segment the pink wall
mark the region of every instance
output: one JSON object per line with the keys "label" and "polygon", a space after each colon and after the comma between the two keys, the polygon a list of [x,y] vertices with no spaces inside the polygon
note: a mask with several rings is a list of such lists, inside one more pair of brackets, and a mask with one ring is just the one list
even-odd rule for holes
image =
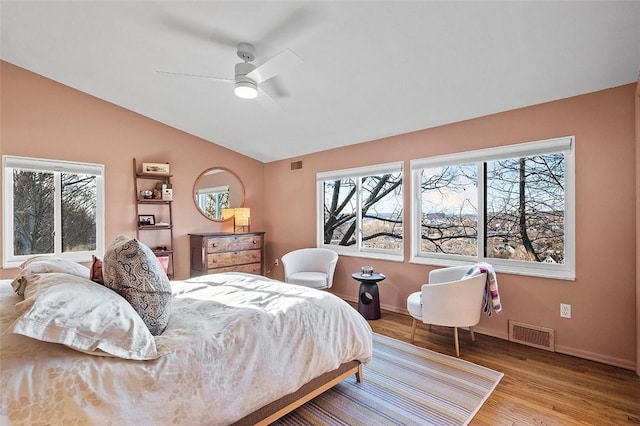
{"label": "pink wall", "polygon": [[[191,197],[193,182],[208,167],[224,166],[238,174],[246,189],[246,205],[252,209],[252,230],[266,230],[268,263],[294,248],[315,245],[315,176],[317,172],[402,160],[408,170],[409,159],[569,135],[576,136],[577,210],[577,281],[571,282],[500,274],[499,279],[501,296],[505,306],[503,315],[482,319],[477,331],[504,338],[507,334],[507,323],[510,319],[556,329],[556,350],[632,369],[636,363],[635,235],[634,84],[563,100],[297,158],[264,164],[3,62],[0,62],[2,83],[0,154],[103,163],[106,171],[106,241],[121,233],[135,235],[132,169],[132,160],[171,163],[173,177],[177,278],[186,278],[189,273],[189,252],[188,233],[229,230],[229,226],[208,221],[197,212]],[[367,262],[389,277],[380,286],[383,307],[403,312],[407,295],[425,281],[430,268],[422,265],[367,260],[342,256],[337,267],[333,292],[354,300],[358,287],[349,275]],[[571,303],[573,319],[559,319],[559,303]],[[303,160],[303,169],[290,171],[290,160]],[[17,270],[3,270],[0,277],[14,277]],[[271,276],[282,278],[282,268],[277,266]],[[410,190],[406,187],[405,202],[408,207]],[[405,258],[410,257],[408,241],[405,245]]]}
{"label": "pink wall", "polygon": [[[136,158],[138,162],[170,162],[174,199],[173,207],[176,271],[176,278],[187,278],[190,274],[188,233],[232,230],[229,222],[222,224],[207,220],[196,209],[192,196],[193,185],[199,174],[210,167],[223,166],[232,170],[240,177],[245,187],[245,205],[252,208],[252,225],[257,230],[264,227],[263,163],[175,129],[4,62],[0,62],[2,89],[1,105],[0,153],[13,155],[98,163],[105,164],[106,216],[106,245],[121,233],[135,236],[136,227],[132,159]],[[0,271],[1,278],[13,277],[17,270]]]}
{"label": "pink wall", "polygon": [[640,74],[636,85],[635,102],[635,129],[636,133],[635,137],[636,145],[635,159],[636,163],[636,179],[635,183],[636,187],[636,345],[637,345],[636,354],[636,372],[640,377],[640,252],[637,247],[640,247],[640,228],[637,224],[640,223],[640,136]]}
{"label": "pink wall", "polygon": [[[501,315],[483,319],[477,328],[479,332],[507,338],[509,320],[553,328],[556,333],[556,350],[633,369],[636,358],[635,311],[635,217],[634,84],[594,93],[397,136],[267,164],[265,168],[265,180],[272,189],[266,189],[270,195],[265,201],[265,214],[269,219],[266,229],[271,243],[270,258],[280,257],[290,249],[316,245],[316,200],[315,177],[318,172],[403,160],[407,171],[411,159],[570,135],[576,136],[576,188],[577,280],[564,281],[503,274],[499,275],[500,294],[505,308]],[[382,306],[406,313],[406,297],[426,281],[430,266],[340,256],[332,292],[355,301],[358,285],[349,275],[369,263],[388,277],[380,286]],[[559,303],[572,304],[572,319],[559,318]],[[410,189],[408,173],[405,177],[405,206],[409,206]],[[303,160],[303,169],[290,171],[290,161]],[[405,211],[405,235],[409,235],[409,207]],[[405,260],[411,255],[408,239],[405,243]],[[282,278],[282,269],[277,267],[275,277]]]}

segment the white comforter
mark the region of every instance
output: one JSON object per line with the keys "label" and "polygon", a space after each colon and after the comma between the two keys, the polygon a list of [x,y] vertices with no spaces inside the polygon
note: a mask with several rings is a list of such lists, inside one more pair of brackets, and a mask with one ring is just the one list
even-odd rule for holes
{"label": "white comforter", "polygon": [[[100,424],[127,425],[196,424],[219,425],[232,423],[267,403],[296,390],[311,379],[338,367],[341,363],[355,359],[365,363],[370,361],[372,353],[372,332],[366,321],[347,303],[329,293],[287,284],[248,274],[217,274],[172,283],[174,296],[170,322],[165,332],[156,338],[157,349],[163,355],[155,361],[134,361],[87,355],[60,345],[42,342],[16,334],[4,334],[1,341],[0,400],[0,424]],[[4,332],[17,316],[13,305],[20,300],[5,279],[0,286],[0,332]]]}

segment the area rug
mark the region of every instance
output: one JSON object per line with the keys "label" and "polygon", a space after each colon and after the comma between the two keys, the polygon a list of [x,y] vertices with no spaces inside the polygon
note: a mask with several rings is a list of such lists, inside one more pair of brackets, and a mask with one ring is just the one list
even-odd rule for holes
{"label": "area rug", "polygon": [[469,423],[503,377],[502,373],[462,360],[421,348],[374,333],[372,362],[364,367],[364,381],[356,384],[355,377],[349,378],[274,423],[278,425],[438,425],[465,425]]}

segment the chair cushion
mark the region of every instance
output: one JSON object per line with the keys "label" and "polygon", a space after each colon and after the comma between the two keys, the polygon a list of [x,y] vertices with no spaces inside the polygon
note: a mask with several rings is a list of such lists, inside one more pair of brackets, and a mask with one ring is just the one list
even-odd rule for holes
{"label": "chair cushion", "polygon": [[413,292],[407,299],[407,308],[411,316],[417,319],[422,319],[421,292]]}
{"label": "chair cushion", "polygon": [[320,272],[299,272],[288,275],[287,282],[291,284],[295,284],[318,289],[325,288],[327,287],[327,274]]}

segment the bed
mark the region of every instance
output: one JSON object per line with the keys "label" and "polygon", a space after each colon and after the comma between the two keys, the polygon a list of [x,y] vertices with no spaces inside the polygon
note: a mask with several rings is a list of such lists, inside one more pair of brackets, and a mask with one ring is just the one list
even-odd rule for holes
{"label": "bed", "polygon": [[[87,354],[60,344],[47,342],[15,333],[17,320],[28,308],[10,285],[11,280],[0,280],[0,329],[1,333],[0,384],[0,424],[186,424],[191,425],[268,424],[337,383],[354,374],[361,381],[362,365],[370,361],[372,354],[372,335],[370,326],[350,305],[330,293],[293,285],[250,274],[224,273],[171,282],[171,313],[165,331],[153,338],[157,355],[146,360],[124,359],[103,351],[94,343],[87,343]],[[83,278],[82,285],[66,283],[79,295],[83,286],[94,288]],[[59,280],[75,280],[66,274],[48,274]],[[111,323],[125,323],[118,312]]]}

